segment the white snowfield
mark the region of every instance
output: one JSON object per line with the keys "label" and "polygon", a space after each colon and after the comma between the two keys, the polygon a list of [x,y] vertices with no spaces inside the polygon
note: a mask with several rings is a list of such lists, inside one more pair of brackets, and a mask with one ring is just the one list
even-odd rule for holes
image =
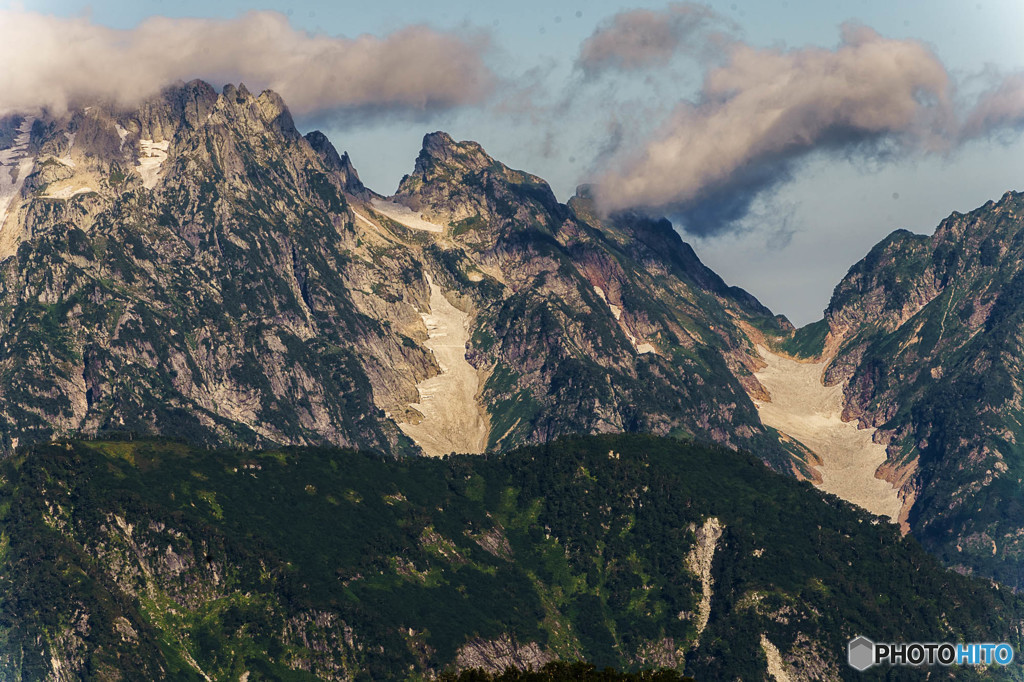
{"label": "white snowfield", "polygon": [[371,203],[374,210],[391,219],[411,229],[437,233],[443,233],[446,229],[442,226],[425,220],[420,214],[405,206],[397,203],[374,198]]}
{"label": "white snowfield", "polygon": [[818,470],[823,478],[819,487],[876,515],[887,516],[894,521],[898,519],[902,504],[896,489],[886,481],[875,477],[875,472],[886,459],[886,447],[871,441],[876,429],[859,429],[856,423],[841,420],[843,392],[843,385],[825,386],[822,379],[827,362],[801,363],[772,353],[759,345],[757,350],[768,365],[754,375],[772,397],[770,402],[754,401],[763,423],[787,434],[811,449],[823,461]]}
{"label": "white snowfield", "polygon": [[31,117],[26,117],[19,127],[13,146],[0,152],[0,230],[2,230],[12,203],[18,196],[26,178],[31,173],[35,159],[28,154],[31,127],[35,119]]}
{"label": "white snowfield", "polygon": [[465,358],[469,337],[469,315],[452,306],[428,275],[427,280],[430,290],[430,312],[420,314],[427,328],[429,337],[424,345],[432,351],[441,370],[440,374],[417,384],[419,403],[411,405],[424,416],[419,424],[399,424],[400,428],[421,447],[427,456],[439,456],[451,453],[481,454],[486,448],[489,430],[487,416],[476,398],[480,388],[479,374]]}
{"label": "white snowfield", "polygon": [[159,180],[161,167],[168,155],[169,141],[154,142],[154,140],[140,139],[140,155],[138,159],[139,172],[143,180],[144,188],[153,189]]}

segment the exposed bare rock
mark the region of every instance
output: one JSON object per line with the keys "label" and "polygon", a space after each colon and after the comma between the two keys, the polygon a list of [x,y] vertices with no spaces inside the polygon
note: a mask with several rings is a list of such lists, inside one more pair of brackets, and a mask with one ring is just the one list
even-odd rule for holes
{"label": "exposed bare rock", "polygon": [[696,626],[697,632],[693,646],[698,648],[701,635],[707,627],[711,612],[714,583],[712,568],[717,544],[722,534],[723,528],[717,518],[709,517],[704,521],[703,525],[695,530],[696,541],[687,558],[687,568],[701,581],[701,597],[696,616]]}
{"label": "exposed bare rock", "polygon": [[506,634],[496,639],[487,641],[478,638],[469,642],[459,649],[455,664],[461,669],[479,668],[495,673],[499,673],[510,667],[520,670],[539,669],[555,658],[546,652],[534,641],[522,645]]}

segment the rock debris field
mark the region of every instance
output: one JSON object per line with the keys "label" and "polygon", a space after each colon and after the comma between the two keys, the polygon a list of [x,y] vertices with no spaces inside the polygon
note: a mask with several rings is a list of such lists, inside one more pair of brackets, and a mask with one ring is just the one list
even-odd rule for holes
{"label": "rock debris field", "polygon": [[474,454],[482,453],[486,449],[488,434],[488,420],[477,399],[480,383],[478,372],[466,359],[466,351],[469,338],[469,316],[452,305],[428,276],[430,291],[430,312],[420,314],[427,327],[429,339],[423,344],[433,352],[442,373],[417,384],[419,403],[411,405],[424,416],[420,424],[400,424],[400,428],[430,456],[441,456],[452,452]]}
{"label": "rock debris field", "polygon": [[876,429],[858,429],[856,422],[842,422],[842,385],[825,386],[821,380],[827,362],[802,363],[774,354],[762,347],[757,347],[767,366],[754,375],[771,395],[771,402],[754,401],[763,423],[787,434],[811,449],[823,462],[817,469],[823,477],[819,487],[875,514],[887,516],[894,521],[898,518],[902,503],[891,483],[875,477],[876,470],[886,459],[886,447],[871,440]]}

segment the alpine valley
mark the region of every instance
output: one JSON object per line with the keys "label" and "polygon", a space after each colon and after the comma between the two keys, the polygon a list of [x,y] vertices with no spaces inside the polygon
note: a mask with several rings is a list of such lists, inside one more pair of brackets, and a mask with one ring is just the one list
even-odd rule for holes
{"label": "alpine valley", "polygon": [[[396,193],[387,197],[364,187],[350,159],[319,132],[301,135],[279,95],[193,80],[129,109],[98,101],[0,119],[0,615],[0,679],[448,679],[577,660],[624,670],[667,668],[700,679],[834,680],[862,677],[846,664],[846,642],[860,633],[885,641],[1024,641],[1024,341],[1024,196],[1012,192],[968,215],[953,214],[930,238],[898,230],[877,245],[838,285],[822,320],[799,329],[705,267],[668,221],[633,212],[601,215],[586,185],[563,205],[541,178],[502,165],[475,143],[432,132]],[[1024,679],[1017,667],[932,669],[942,679]],[[920,669],[886,668],[863,674],[878,679],[922,679]]]}

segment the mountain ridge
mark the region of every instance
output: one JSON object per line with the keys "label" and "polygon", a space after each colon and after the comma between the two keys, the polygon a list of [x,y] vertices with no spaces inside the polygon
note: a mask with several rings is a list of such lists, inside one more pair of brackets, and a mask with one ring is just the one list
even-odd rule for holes
{"label": "mountain ridge", "polygon": [[[561,205],[542,179],[497,163],[477,143],[457,142],[445,133],[427,134],[412,173],[389,200],[364,187],[350,160],[317,131],[301,136],[280,96],[227,85],[221,93],[196,80],[166,91],[132,111],[93,105],[33,123],[34,167],[0,234],[18,245],[4,262],[3,304],[12,314],[0,329],[0,340],[43,348],[45,356],[0,367],[10,389],[0,391],[5,447],[55,436],[125,429],[141,433],[189,432],[197,443],[359,445],[401,453],[415,450],[397,424],[418,419],[419,384],[444,372],[429,349],[422,314],[429,309],[428,274],[472,325],[465,356],[482,377],[479,399],[493,426],[487,447],[501,449],[575,432],[632,431],[691,434],[737,446],[754,440],[772,466],[806,472],[806,463],[760,425],[746,392],[757,358],[735,320],[773,328],[781,323],[747,293],[724,285],[666,223],[627,215],[598,220],[581,196]],[[134,408],[113,400],[115,381],[141,394]],[[132,328],[136,336],[157,335],[123,344],[119,335]],[[330,379],[315,365],[330,356]]]}
{"label": "mountain ridge", "polygon": [[991,576],[1017,589],[1021,586],[1022,549],[1019,538],[1021,384],[1018,379],[1023,350],[1018,323],[1021,318],[1021,244],[1024,239],[1024,197],[1013,191],[968,213],[951,213],[929,237],[898,229],[879,242],[837,285],[822,322],[828,329],[817,352],[830,360],[823,381],[844,386],[844,417],[878,430],[877,438],[888,447],[888,458],[877,472],[913,501],[906,519],[909,527],[928,549],[959,570]]}

